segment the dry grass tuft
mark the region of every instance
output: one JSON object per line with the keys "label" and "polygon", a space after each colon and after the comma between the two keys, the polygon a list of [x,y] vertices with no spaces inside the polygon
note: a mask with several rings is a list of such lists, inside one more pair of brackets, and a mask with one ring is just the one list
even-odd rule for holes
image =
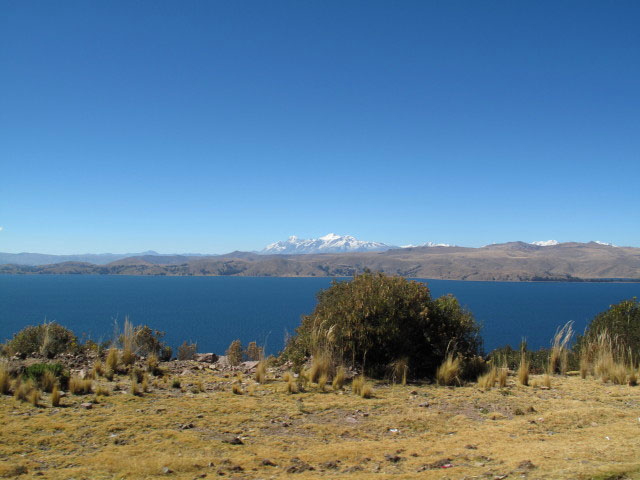
{"label": "dry grass tuft", "polygon": [[519,383],[524,386],[529,386],[529,377],[530,363],[526,357],[526,353],[522,351],[520,364],[517,373]]}
{"label": "dry grass tuft", "polygon": [[131,395],[137,396],[141,396],[142,392],[139,386],[138,382],[137,377],[132,375],[131,378],[131,382],[130,391]]}
{"label": "dry grass tuft", "polygon": [[492,366],[488,372],[480,376],[477,380],[478,386],[483,390],[488,390],[492,389],[495,385],[497,379],[498,373],[496,367]]}
{"label": "dry grass tuft", "polygon": [[122,336],[122,363],[126,366],[134,365],[135,360],[135,355],[134,351],[135,341],[135,334],[133,324],[125,317],[124,330]]}
{"label": "dry grass tuft", "polygon": [[461,361],[459,357],[454,358],[453,354],[449,354],[444,361],[438,368],[436,374],[437,384],[447,386],[449,385],[460,384],[460,379],[459,377],[461,369]]}
{"label": "dry grass tuft", "polygon": [[610,374],[610,377],[613,383],[619,385],[623,385],[627,383],[627,368],[623,363],[615,362],[612,367]]}
{"label": "dry grass tuft", "polygon": [[53,389],[51,393],[51,406],[54,407],[59,407],[60,405],[61,395],[60,393],[57,385],[54,385]]}
{"label": "dry grass tuft", "polygon": [[176,389],[180,389],[181,387],[181,383],[179,378],[173,378],[171,384],[172,388]]}
{"label": "dry grass tuft", "polygon": [[205,392],[205,388],[202,381],[200,380],[199,379],[196,383],[196,387],[199,392]]}
{"label": "dry grass tuft", "polygon": [[345,370],[344,366],[340,366],[337,370],[335,375],[333,379],[332,386],[333,390],[336,391],[341,390],[344,384],[345,380]]}
{"label": "dry grass tuft", "polygon": [[162,374],[159,364],[159,361],[157,356],[155,353],[151,353],[147,359],[147,371],[152,374],[156,376],[158,376]]}
{"label": "dry grass tuft", "polygon": [[110,391],[105,387],[101,386],[97,386],[95,390],[95,395],[98,396],[108,396],[110,395]]}
{"label": "dry grass tuft", "polygon": [[373,395],[373,389],[371,384],[365,381],[364,380],[360,390],[360,396],[363,398],[368,399],[372,397]]}
{"label": "dry grass tuft", "polygon": [[629,373],[628,380],[628,385],[631,386],[637,386],[638,382],[638,378],[636,370],[632,367]]}
{"label": "dry grass tuft", "polygon": [[106,362],[106,368],[107,372],[111,372],[111,374],[118,371],[119,363],[119,356],[118,351],[113,345],[109,350],[107,355]]}
{"label": "dry grass tuft", "polygon": [[314,383],[318,383],[319,380],[323,375],[327,377],[331,374],[331,360],[329,355],[324,353],[319,353],[314,355],[311,366],[308,373],[308,378],[310,382]]}
{"label": "dry grass tuft", "polygon": [[53,388],[58,382],[57,378],[52,371],[46,370],[42,376],[40,380],[40,385],[43,390],[48,393],[52,392]]}
{"label": "dry grass tuft", "polygon": [[13,388],[14,394],[14,398],[20,401],[28,401],[30,392],[36,389],[36,387],[32,380],[29,380],[25,382],[20,378],[15,378]]}
{"label": "dry grass tuft", "polygon": [[408,359],[405,357],[392,362],[390,366],[391,370],[392,381],[394,384],[399,381],[401,385],[405,386],[407,382],[407,378],[409,370]]}
{"label": "dry grass tuft", "polygon": [[244,393],[242,388],[240,384],[236,383],[235,382],[232,386],[232,393],[237,395],[241,395]]}
{"label": "dry grass tuft", "polygon": [[41,395],[39,390],[37,388],[33,388],[28,394],[28,400],[34,407],[38,407]]}
{"label": "dry grass tuft", "polygon": [[363,384],[364,386],[364,377],[365,376],[361,375],[357,377],[355,377],[352,381],[352,393],[355,395],[361,395]]}
{"label": "dry grass tuft", "polygon": [[498,384],[500,388],[506,388],[507,384],[508,372],[508,367],[504,366],[498,369]]}
{"label": "dry grass tuft", "polygon": [[586,379],[586,378],[589,373],[591,369],[591,363],[589,357],[588,352],[586,348],[582,348],[580,353],[579,366],[580,375],[582,379]]}
{"label": "dry grass tuft", "polygon": [[550,373],[557,373],[566,374],[568,361],[568,351],[567,346],[573,335],[573,327],[572,329],[573,322],[569,322],[557,330],[553,338],[552,343],[549,368]]}
{"label": "dry grass tuft", "polygon": [[258,383],[262,384],[266,383],[267,379],[267,376],[266,363],[264,359],[257,364],[255,374],[255,379]]}
{"label": "dry grass tuft", "polygon": [[72,376],[69,382],[69,390],[72,394],[77,395],[84,395],[92,393],[93,385],[91,379],[82,379],[76,376]]}
{"label": "dry grass tuft", "polygon": [[104,367],[103,363],[99,360],[97,360],[94,364],[92,370],[92,378],[96,378],[102,376],[104,376]]}
{"label": "dry grass tuft", "polygon": [[317,383],[319,391],[324,392],[325,392],[325,388],[328,381],[328,378],[326,374],[322,374],[319,378]]}
{"label": "dry grass tuft", "polygon": [[6,364],[4,362],[0,364],[0,393],[5,395],[10,393],[10,374]]}
{"label": "dry grass tuft", "polygon": [[284,374],[287,375],[287,381],[286,379],[287,385],[287,393],[291,394],[295,394],[299,392],[299,388],[297,383],[296,380],[292,374]]}
{"label": "dry grass tuft", "polygon": [[544,386],[548,388],[551,388],[551,377],[549,373],[545,373],[543,377],[542,384]]}
{"label": "dry grass tuft", "polygon": [[148,375],[145,373],[143,376],[143,378],[141,384],[142,392],[147,393],[149,392],[149,382]]}

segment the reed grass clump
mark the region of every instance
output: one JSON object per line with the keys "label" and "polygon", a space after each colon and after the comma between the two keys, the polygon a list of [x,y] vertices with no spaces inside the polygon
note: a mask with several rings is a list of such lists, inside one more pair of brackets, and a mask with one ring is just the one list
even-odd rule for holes
{"label": "reed grass clump", "polygon": [[72,394],[77,395],[84,395],[92,393],[93,385],[91,379],[83,379],[77,376],[72,376],[69,382],[69,390]]}
{"label": "reed grass clump", "polygon": [[15,378],[13,386],[14,398],[20,401],[24,402],[29,401],[29,396],[32,391],[36,389],[35,383],[31,378],[24,382],[22,378]]}
{"label": "reed grass clump", "polygon": [[373,388],[371,384],[369,382],[363,381],[363,383],[360,389],[360,396],[363,398],[368,399],[372,397],[373,395]]}
{"label": "reed grass clump", "polygon": [[566,374],[568,362],[568,345],[573,335],[573,322],[569,322],[562,327],[558,329],[552,340],[552,343],[548,370],[550,374],[558,373],[562,374]]}
{"label": "reed grass clump", "polygon": [[314,383],[318,383],[321,377],[326,377],[327,379],[331,372],[332,362],[329,354],[322,352],[320,352],[313,356],[312,363],[308,373],[308,378],[310,382]]}
{"label": "reed grass clump", "polygon": [[60,405],[61,395],[57,385],[54,385],[53,389],[51,393],[51,406],[54,407],[59,407]]}
{"label": "reed grass clump", "polygon": [[527,386],[529,385],[529,378],[530,364],[528,360],[524,351],[522,351],[521,356],[520,363],[517,372],[518,381],[520,385]]}
{"label": "reed grass clump", "polygon": [[363,384],[364,386],[364,377],[365,376],[361,375],[356,377],[352,380],[352,393],[355,395],[361,395]]}
{"label": "reed grass clump", "polygon": [[266,383],[267,377],[266,363],[264,359],[260,360],[256,367],[255,374],[255,379],[258,383],[262,384]]}
{"label": "reed grass clump", "polygon": [[147,371],[153,375],[158,376],[162,374],[162,372],[159,365],[159,360],[156,354],[152,353],[148,356],[147,361]]}
{"label": "reed grass clump", "polygon": [[131,395],[137,396],[141,396],[142,392],[139,386],[138,380],[136,376],[131,376],[131,380],[130,391]]}
{"label": "reed grass clump", "polygon": [[408,357],[404,357],[394,361],[390,364],[392,380],[393,384],[399,383],[404,386],[405,386],[407,382],[407,378],[409,370]]}
{"label": "reed grass clump", "polygon": [[487,391],[494,387],[497,380],[498,374],[496,367],[492,366],[489,371],[477,378],[477,383],[480,389]]}
{"label": "reed grass clump", "polygon": [[176,389],[180,389],[181,388],[181,384],[180,379],[176,378],[173,378],[171,384],[172,388]]}
{"label": "reed grass clump", "polygon": [[118,371],[119,363],[120,363],[118,350],[113,346],[111,346],[108,352],[106,360],[106,370],[112,374]]}
{"label": "reed grass clump", "polygon": [[318,388],[320,392],[325,392],[325,388],[328,381],[328,378],[326,374],[322,374],[319,378],[317,382]]}
{"label": "reed grass clump", "polygon": [[133,325],[127,318],[125,318],[124,329],[123,333],[121,337],[122,345],[122,362],[125,367],[131,366],[135,361],[136,356],[134,352],[135,344],[135,333]]}
{"label": "reed grass clump", "polygon": [[241,395],[244,393],[242,388],[240,384],[236,383],[235,382],[232,386],[232,393],[237,395]]}
{"label": "reed grass clump", "polygon": [[6,395],[10,393],[11,388],[11,378],[8,367],[3,361],[0,365],[0,394]]}
{"label": "reed grass clump", "polygon": [[103,363],[99,360],[97,360],[94,364],[92,370],[92,378],[95,378],[94,379],[98,377],[104,376],[104,367]]}
{"label": "reed grass clump", "polygon": [[36,388],[33,388],[28,394],[28,399],[29,403],[35,407],[38,407],[39,405],[40,400],[41,396],[40,390]]}
{"label": "reed grass clump", "polygon": [[106,387],[102,386],[98,386],[95,390],[95,395],[98,396],[109,396],[110,394],[110,392]]}
{"label": "reed grass clump", "polygon": [[508,372],[508,367],[504,366],[498,369],[498,382],[499,388],[506,388],[507,384]]}
{"label": "reed grass clump", "polygon": [[438,384],[444,386],[448,386],[460,383],[461,359],[453,354],[448,354],[445,360],[438,368],[436,372],[436,379]]}
{"label": "reed grass clump", "polygon": [[333,390],[336,391],[341,390],[345,382],[345,377],[346,375],[344,366],[339,366],[333,379],[332,386]]}

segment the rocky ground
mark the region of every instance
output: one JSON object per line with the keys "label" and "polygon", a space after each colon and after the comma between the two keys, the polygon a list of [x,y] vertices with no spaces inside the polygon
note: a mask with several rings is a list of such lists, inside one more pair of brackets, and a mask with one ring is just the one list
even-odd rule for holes
{"label": "rocky ground", "polygon": [[[348,385],[338,391],[309,384],[302,393],[288,394],[281,369],[269,369],[267,383],[259,384],[253,379],[253,362],[232,369],[223,360],[217,363],[189,361],[162,363],[165,375],[149,378],[148,392],[133,396],[129,376],[121,375],[110,381],[98,376],[93,382],[93,389],[107,394],[65,395],[59,407],[51,407],[50,395],[44,394],[38,408],[5,395],[0,397],[0,477],[67,479],[206,478],[263,479],[284,478],[432,478],[445,479],[640,478],[640,387],[606,384],[592,378],[584,380],[576,376],[553,376],[550,388],[520,386],[511,375],[506,388],[483,391],[474,384],[453,388],[425,384],[404,386],[375,383],[372,398],[366,399],[352,393]],[[86,359],[66,358],[64,362],[78,374],[90,375]]]}

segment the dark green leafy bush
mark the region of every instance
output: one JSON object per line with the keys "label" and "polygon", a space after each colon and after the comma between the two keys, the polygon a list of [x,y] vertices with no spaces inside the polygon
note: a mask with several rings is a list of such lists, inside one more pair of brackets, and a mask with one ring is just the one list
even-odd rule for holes
{"label": "dark green leafy bush", "polygon": [[29,366],[24,370],[23,374],[24,380],[33,380],[37,385],[41,385],[46,373],[49,372],[58,380],[62,389],[66,389],[69,381],[69,372],[59,363],[37,363]]}
{"label": "dark green leafy bush", "polygon": [[367,272],[347,282],[334,282],[330,288],[319,293],[317,306],[311,315],[304,316],[295,336],[290,339],[283,353],[284,358],[293,360],[312,355],[329,355],[335,364],[350,364],[365,369],[369,375],[382,376],[390,364],[400,358],[407,358],[411,376],[415,377],[432,376],[449,352],[464,358],[472,357],[481,353],[481,340],[478,326],[471,313],[461,307],[455,297],[448,295],[433,300],[426,285],[400,277],[395,277]]}
{"label": "dark green leafy bush", "polygon": [[612,347],[614,351],[623,356],[628,356],[630,351],[634,363],[638,364],[638,356],[640,352],[640,301],[635,297],[610,306],[609,310],[597,314],[587,327],[584,335],[578,337],[573,351],[577,354],[589,345],[598,343],[598,336],[606,332],[613,343]]}
{"label": "dark green leafy bush", "polygon": [[35,352],[48,358],[52,358],[61,353],[75,353],[79,349],[77,338],[70,330],[54,322],[39,325],[26,327],[16,334],[5,346],[5,353],[10,354],[14,354],[19,353],[25,355],[29,355]]}

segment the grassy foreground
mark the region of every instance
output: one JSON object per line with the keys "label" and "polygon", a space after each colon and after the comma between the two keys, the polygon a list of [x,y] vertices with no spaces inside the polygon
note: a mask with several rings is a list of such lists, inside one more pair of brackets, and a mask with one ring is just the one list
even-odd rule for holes
{"label": "grassy foreground", "polygon": [[[586,381],[577,376],[553,376],[550,389],[518,385],[515,376],[509,376],[506,388],[483,391],[475,384],[454,388],[431,385],[376,385],[370,400],[352,394],[348,385],[343,391],[323,393],[313,384],[304,393],[288,394],[285,383],[272,371],[266,384],[256,384],[252,376],[243,375],[242,395],[232,393],[233,375],[198,368],[194,366],[179,376],[181,388],[173,388],[172,380],[160,381],[141,397],[130,393],[127,376],[118,379],[123,391],[112,391],[114,384],[101,378],[93,382],[94,391],[103,386],[112,392],[108,395],[66,395],[60,407],[51,407],[50,394],[43,394],[39,408],[5,395],[0,397],[0,477],[64,479],[177,478],[373,478],[572,478],[640,478],[640,387],[606,384],[590,377]],[[80,404],[96,401],[89,410]]]}

